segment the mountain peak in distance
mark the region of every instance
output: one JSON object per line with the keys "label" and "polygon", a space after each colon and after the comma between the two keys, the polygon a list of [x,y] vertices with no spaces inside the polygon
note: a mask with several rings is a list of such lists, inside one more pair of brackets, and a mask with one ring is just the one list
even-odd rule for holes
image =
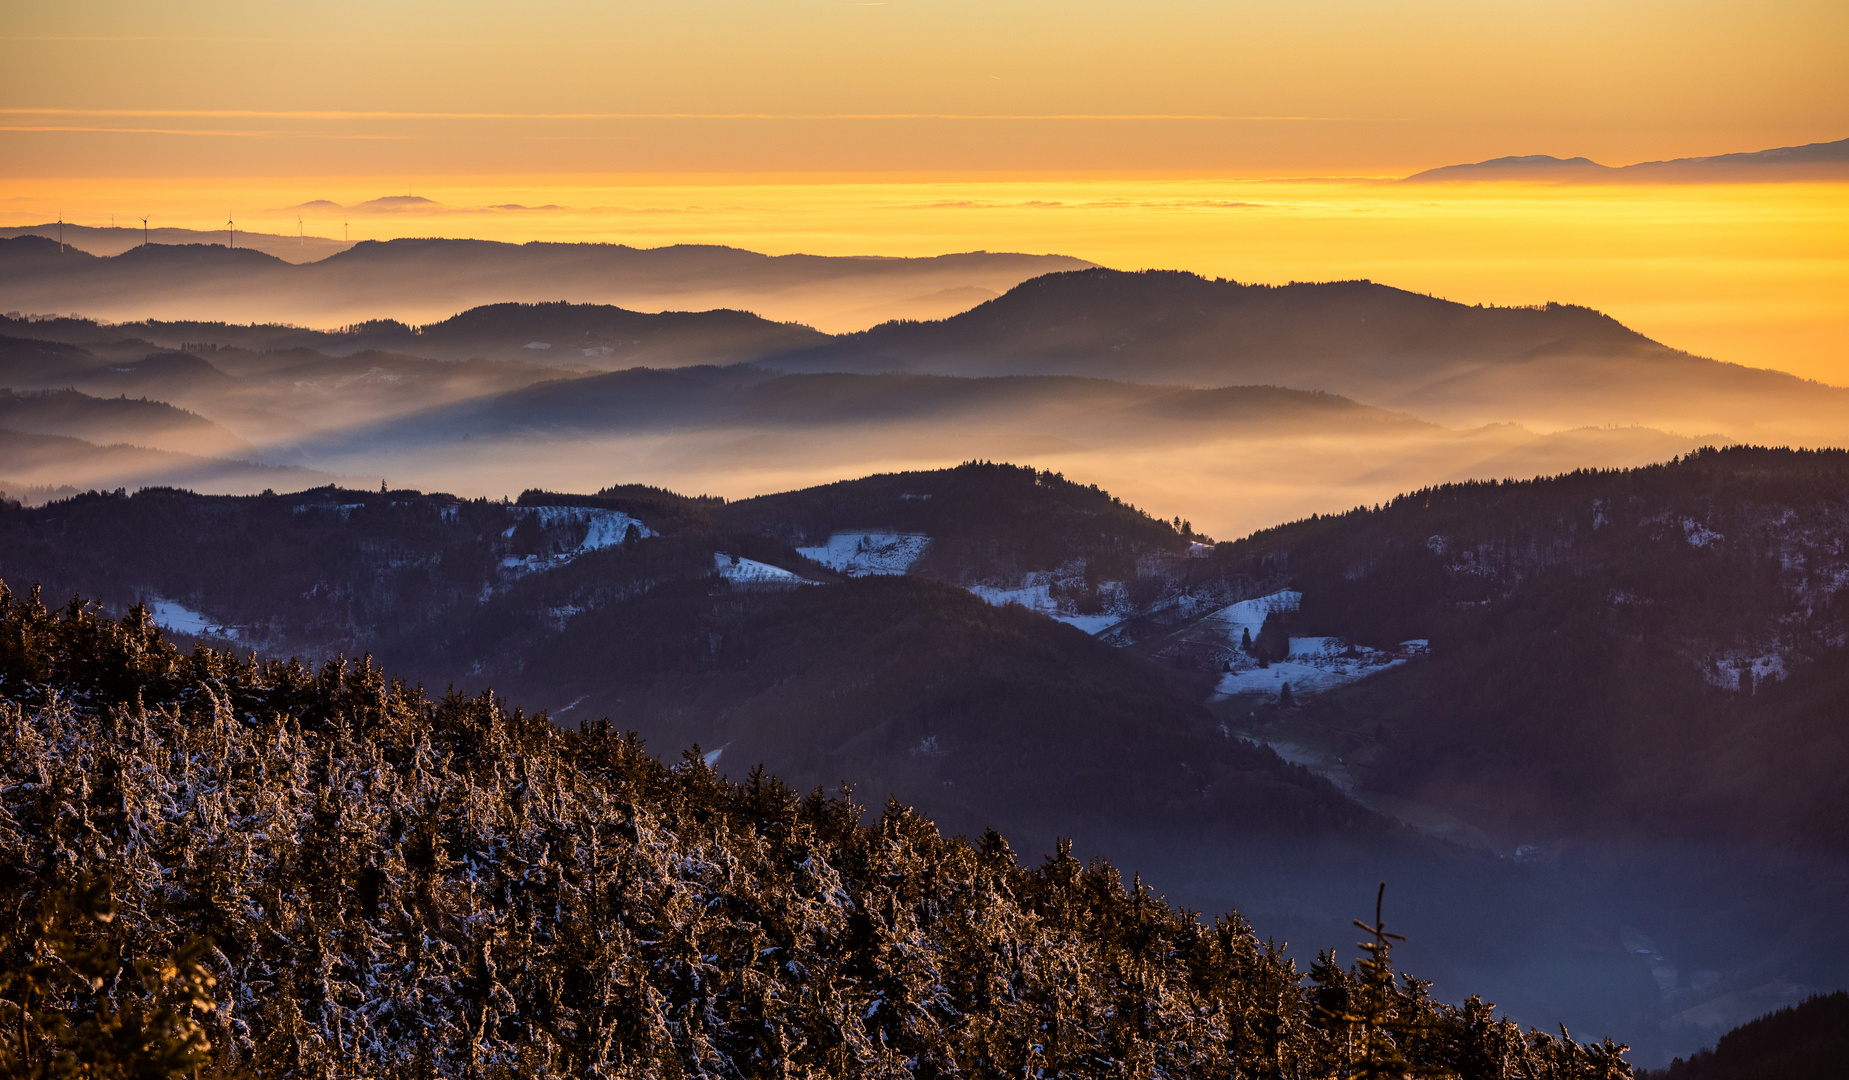
{"label": "mountain peak in distance", "polygon": [[412,195],[391,195],[356,204],[348,209],[361,212],[396,212],[429,209],[443,209],[442,204],[428,198]]}
{"label": "mountain peak in distance", "polygon": [[390,213],[423,210],[441,210],[448,209],[442,203],[424,197],[406,194],[386,196],[350,205],[344,205],[329,199],[315,199],[281,208],[278,212],[320,212]]}
{"label": "mountain peak in distance", "polygon": [[1646,162],[1620,167],[1605,166],[1584,157],[1560,158],[1548,155],[1517,155],[1427,170],[1402,179],[1402,183],[1463,182],[1490,180],[1513,180],[1674,183],[1679,182],[1736,182],[1746,180],[1778,181],[1849,178],[1849,139],[1757,151]]}

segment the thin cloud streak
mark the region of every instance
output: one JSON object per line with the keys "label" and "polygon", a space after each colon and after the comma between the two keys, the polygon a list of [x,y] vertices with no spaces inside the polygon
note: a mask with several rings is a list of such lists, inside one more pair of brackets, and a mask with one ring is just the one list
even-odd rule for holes
{"label": "thin cloud streak", "polygon": [[1045,114],[885,113],[516,113],[310,110],[163,110],[0,107],[0,115],[35,116],[83,116],[137,118],[291,119],[344,120],[888,120],[1026,121],[1168,121],[1273,122],[1395,122],[1404,118],[1371,118],[1298,115],[1136,114],[1049,113]]}
{"label": "thin cloud streak", "polygon": [[38,125],[0,125],[0,132],[19,133],[139,134],[246,138],[282,138],[381,141],[412,141],[423,137],[403,135],[378,135],[249,130],[186,129]]}

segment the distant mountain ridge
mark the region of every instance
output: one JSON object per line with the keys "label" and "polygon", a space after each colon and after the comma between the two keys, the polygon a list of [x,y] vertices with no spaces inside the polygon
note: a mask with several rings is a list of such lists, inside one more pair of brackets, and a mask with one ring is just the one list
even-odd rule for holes
{"label": "distant mountain ridge", "polygon": [[536,242],[521,244],[459,239],[406,239],[361,242],[320,260],[297,264],[248,248],[228,249],[222,243],[138,246],[99,258],[35,234],[0,240],[0,310],[82,312],[101,318],[203,318],[332,326],[367,321],[385,314],[409,323],[433,321],[488,303],[572,301],[657,310],[747,309],[779,322],[797,318],[838,329],[876,323],[888,307],[895,315],[946,314],[1045,272],[1089,267],[1092,263],[1066,256],[973,252],[921,258],[774,256],[707,244],[638,248],[620,244]]}
{"label": "distant mountain ridge", "polygon": [[1447,166],[1426,170],[1404,178],[1401,183],[1420,183],[1497,180],[1535,180],[1565,182],[1636,182],[1653,183],[1772,181],[1849,178],[1849,139],[1773,149],[1647,162],[1618,167],[1603,165],[1584,157],[1560,158],[1547,155],[1507,156],[1474,163]]}
{"label": "distant mountain ridge", "polygon": [[[98,256],[114,256],[149,243],[169,246],[186,245],[226,245],[232,238],[225,229],[206,230],[172,227],[93,226],[68,223],[42,223],[0,228],[0,239],[30,236],[57,241],[60,235],[69,247]],[[290,263],[312,262],[353,246],[354,242],[312,235],[273,234],[238,230],[235,237],[235,247],[254,249]]]}

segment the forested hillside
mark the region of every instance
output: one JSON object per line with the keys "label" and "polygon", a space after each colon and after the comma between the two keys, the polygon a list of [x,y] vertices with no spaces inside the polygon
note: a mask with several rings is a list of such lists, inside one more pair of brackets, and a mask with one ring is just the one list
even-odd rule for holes
{"label": "forested hillside", "polygon": [[1726,1033],[1713,1048],[1673,1062],[1668,1068],[1641,1074],[1649,1080],[1830,1080],[1842,1076],[1849,1061],[1849,992],[1815,996],[1794,1007],[1783,1008]]}
{"label": "forested hillside", "polygon": [[1702,452],[1663,466],[1507,483],[1454,485],[1412,493],[1381,507],[1284,526],[1220,548],[1227,570],[1296,585],[1303,594],[1293,633],[1335,635],[1371,646],[1429,637],[1430,658],[1328,694],[1302,711],[1307,722],[1340,732],[1367,785],[1447,807],[1515,836],[1545,841],[1567,835],[1750,836],[1844,849],[1849,840],[1849,746],[1843,722],[1849,674],[1849,452],[1734,449]]}
{"label": "forested hillside", "polygon": [[873,528],[926,534],[932,541],[912,570],[958,582],[1011,577],[1025,571],[1055,571],[1075,563],[1085,567],[1092,583],[1135,579],[1139,562],[1163,553],[1185,555],[1194,532],[1190,523],[1162,521],[1098,489],[1057,475],[1009,465],[970,464],[957,469],[886,474],[729,503],[720,511],[723,519],[796,545],[824,542],[834,532]]}
{"label": "forested hillside", "polygon": [[[734,761],[765,762],[806,786],[852,779],[883,795],[897,791],[967,831],[1000,822],[1043,843],[1086,818],[1130,828],[1176,826],[1265,843],[1279,835],[1387,837],[1390,828],[1319,779],[1225,733],[1197,703],[1178,695],[1154,666],[1022,607],[995,607],[955,586],[1089,566],[1094,577],[1121,579],[1145,602],[1176,593],[1175,572],[1204,567],[1175,527],[1084,486],[1026,468],[975,463],[954,470],[889,476],[773,499],[730,504],[640,487],[615,487],[591,496],[528,492],[514,505],[408,492],[320,491],[239,499],[168,491],[88,495],[44,508],[0,513],[0,575],[104,597],[120,611],[141,600],[196,615],[193,632],[305,658],[371,652],[432,685],[493,686],[570,720],[603,715],[677,749],[697,743]],[[851,581],[795,551],[806,525],[827,539],[832,524],[913,528],[930,538],[914,568],[936,577]]]}
{"label": "forested hillside", "polygon": [[1395,882],[1414,956],[1447,1001],[1485,988],[1523,1020],[1620,1033],[1660,1064],[1793,995],[1840,985],[1849,939],[1828,910],[1849,876],[1842,854],[1845,551],[1843,454],[1729,449],[1642,470],[1428,489],[1376,509],[1316,518],[1210,547],[1177,522],[1051,472],[996,464],[877,476],[735,503],[627,484],[587,494],[529,491],[516,502],[333,488],[235,498],[156,489],[0,508],[0,580],[100,598],[118,615],[145,600],[158,620],[210,644],[318,663],[365,654],[427,687],[505,694],[568,728],[606,716],[671,756],[695,744],[713,769],[737,779],[761,762],[802,790],[850,781],[875,805],[893,794],[955,833],[997,827],[1030,851],[1072,834],[1195,908],[1242,910],[1288,938],[1299,962],[1343,936],[1355,903],[1383,877]]}
{"label": "forested hillside", "polygon": [[729,784],[694,757],[667,767],[602,723],[569,733],[491,697],[430,699],[364,663],[319,668],[171,647],[139,607],[117,624],[75,602],[60,613],[0,592],[0,901],[14,914],[1,996],[0,1057],[10,1075],[59,1075],[77,1059],[120,1075],[155,1076],[510,1076],[1391,1075],[1576,1078],[1628,1077],[1621,1049],[1522,1032],[1475,999],[1452,1008],[1393,970],[1387,948],[1352,966],[1325,954],[1305,974],[1234,914],[1205,923],[1100,863],[1082,865],[1064,849],[1025,869],[1000,835],[946,839],[929,820],[895,804],[867,823],[847,797],[795,792],[760,772]]}

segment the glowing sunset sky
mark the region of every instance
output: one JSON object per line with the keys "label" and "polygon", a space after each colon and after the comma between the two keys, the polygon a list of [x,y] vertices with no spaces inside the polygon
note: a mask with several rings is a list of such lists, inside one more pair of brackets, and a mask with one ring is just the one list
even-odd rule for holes
{"label": "glowing sunset sky", "polygon": [[[1172,266],[1255,281],[1363,276],[1471,302],[1573,301],[1594,305],[1678,347],[1849,384],[1849,187],[1807,184],[1675,188],[1402,188],[1253,182],[1303,176],[1384,177],[1507,154],[1585,155],[1610,164],[1827,141],[1849,136],[1849,6],[1838,2],[1703,3],[1475,2],[1062,3],[931,0],[873,2],[479,3],[77,3],[8,5],[0,93],[0,225],[160,214],[161,224],[216,227],[229,207],[247,228],[293,233],[295,215],[267,212],[320,197],[348,204],[409,189],[456,207],[559,204],[563,211],[356,220],[354,238],[410,235],[728,243],[773,252],[919,254],[975,248],[1059,251],[1123,267]],[[326,215],[309,229],[338,237],[339,222]]]}

